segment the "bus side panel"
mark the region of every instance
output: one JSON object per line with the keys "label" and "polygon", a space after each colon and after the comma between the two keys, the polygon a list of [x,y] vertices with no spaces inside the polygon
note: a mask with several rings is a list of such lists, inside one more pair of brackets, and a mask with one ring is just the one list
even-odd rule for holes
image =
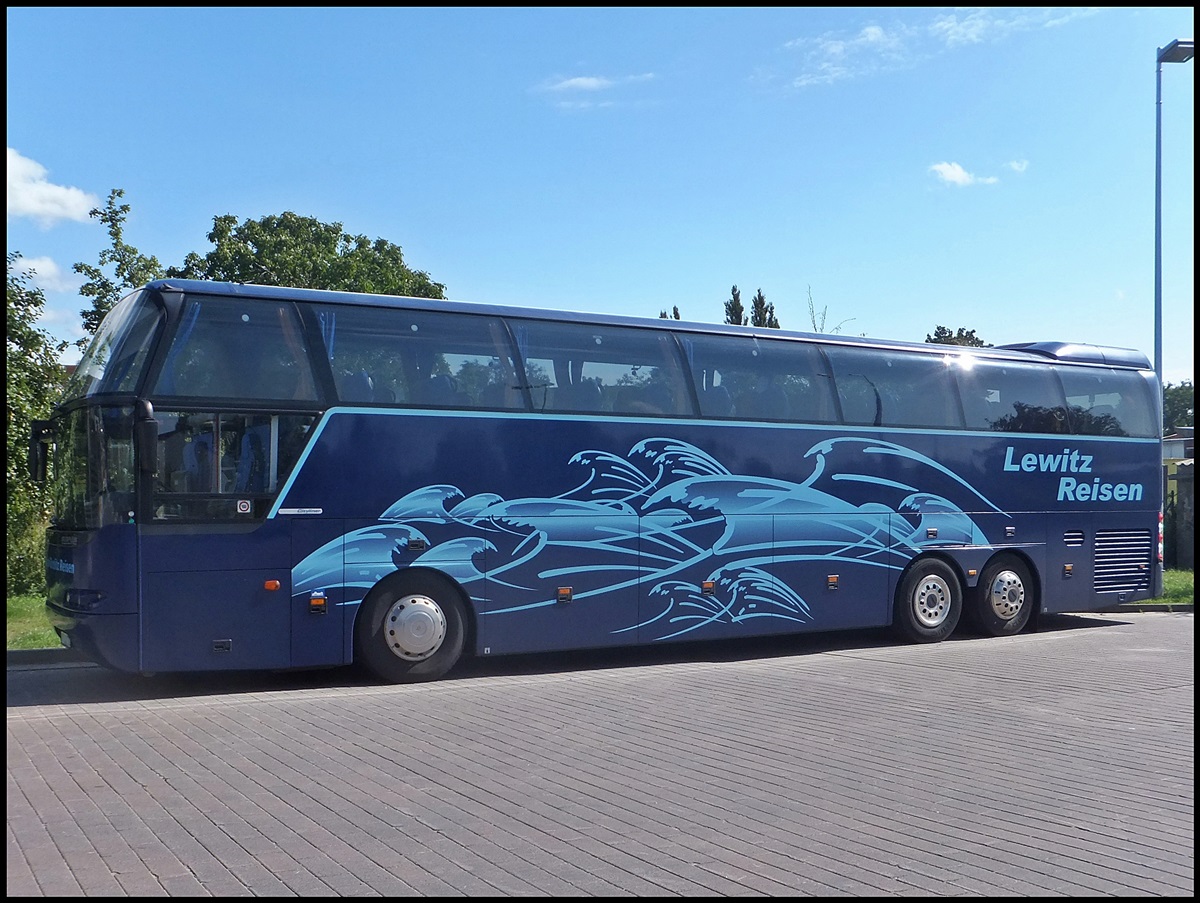
{"label": "bus side panel", "polygon": [[1121,603],[1151,598],[1155,595],[1154,574],[1157,558],[1157,531],[1150,526],[1154,516],[1135,511],[1116,513],[1109,511],[1080,511],[1057,514],[1047,519],[1047,556],[1043,610],[1047,612],[1071,612],[1101,610]]}
{"label": "bus side panel", "polygon": [[145,582],[146,597],[154,600],[143,618],[144,648],[143,670],[151,672],[283,668],[290,666],[290,594],[287,581],[277,590],[269,590],[266,584],[281,577],[280,569],[256,570],[188,571],[148,573]]}
{"label": "bus side panel", "polygon": [[290,662],[292,667],[313,667],[346,664],[353,658],[352,643],[347,641],[352,632],[359,594],[347,591],[342,537],[346,528],[342,520],[300,516],[281,520],[290,525],[292,551],[291,561],[300,561],[313,549],[326,548],[329,554],[321,559],[329,568],[323,572],[292,573],[291,597],[291,643]]}
{"label": "bus side panel", "polygon": [[[349,609],[382,577],[404,567],[427,567],[445,574],[467,592],[477,617],[477,649],[492,654],[885,625],[890,622],[895,582],[913,556],[933,553],[955,562],[970,589],[992,554],[1009,547],[1027,558],[1051,610],[1084,610],[1108,604],[1088,589],[1095,581],[1073,579],[1058,598],[1062,562],[1051,553],[1072,529],[1083,530],[1089,550],[1097,533],[1092,495],[1113,486],[1105,520],[1120,508],[1131,525],[1148,524],[1155,515],[1134,493],[1133,482],[1153,445],[1127,440],[1115,446],[1076,438],[936,432],[879,437],[864,429],[486,414],[337,410],[330,412],[280,500],[281,509],[318,510],[345,523],[344,601]],[[295,565],[294,576],[343,553],[341,548],[313,551]],[[1085,477],[1101,489],[1075,488]]]}
{"label": "bus side panel", "polygon": [[[885,625],[889,617],[888,564],[895,557],[889,539],[889,515],[873,513],[825,512],[793,515],[741,514],[697,518],[694,525],[678,528],[675,535],[643,529],[643,581],[639,636],[641,643],[732,638]],[[677,552],[682,538],[702,552],[689,560]],[[671,551],[686,564],[680,568]]]}
{"label": "bus side panel", "polygon": [[149,528],[143,532],[142,579],[143,594],[142,623],[143,671],[225,670],[247,668],[285,668],[291,664],[291,550],[288,525],[270,521],[256,529],[232,528],[226,531],[205,533],[185,527]]}
{"label": "bus side panel", "polygon": [[538,517],[527,513],[513,514],[511,533],[493,528],[484,557],[487,582],[468,586],[479,616],[478,645],[485,655],[627,645],[637,642],[638,586],[638,518],[633,515],[582,513]]}
{"label": "bus side panel", "polygon": [[893,538],[900,518],[884,513],[863,512],[859,513],[820,513],[775,517],[774,577],[803,602],[804,621],[793,629],[834,630],[885,626],[890,620],[890,602],[889,573],[904,566],[906,559],[902,552],[898,552]]}

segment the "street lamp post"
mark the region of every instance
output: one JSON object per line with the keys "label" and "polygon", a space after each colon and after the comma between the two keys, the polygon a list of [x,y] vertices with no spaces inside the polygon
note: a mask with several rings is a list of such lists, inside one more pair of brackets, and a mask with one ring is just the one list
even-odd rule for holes
{"label": "street lamp post", "polygon": [[1155,226],[1154,343],[1154,354],[1155,370],[1161,384],[1163,376],[1163,363],[1162,340],[1163,335],[1161,238],[1162,224],[1162,63],[1182,63],[1191,60],[1194,54],[1194,40],[1176,40],[1166,46],[1158,49],[1156,71],[1156,127],[1155,190]]}

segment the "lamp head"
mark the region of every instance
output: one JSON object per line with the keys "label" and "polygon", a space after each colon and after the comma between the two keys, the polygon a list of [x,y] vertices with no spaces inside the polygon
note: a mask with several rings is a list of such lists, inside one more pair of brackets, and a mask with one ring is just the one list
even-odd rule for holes
{"label": "lamp head", "polygon": [[1159,49],[1157,57],[1158,63],[1177,63],[1186,62],[1192,59],[1194,55],[1194,40],[1182,40],[1176,39],[1165,47]]}

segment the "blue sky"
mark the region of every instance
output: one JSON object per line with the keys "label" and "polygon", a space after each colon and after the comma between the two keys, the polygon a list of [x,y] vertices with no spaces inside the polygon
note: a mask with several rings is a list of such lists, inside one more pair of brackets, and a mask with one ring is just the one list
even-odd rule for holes
{"label": "blue sky", "polygon": [[[402,246],[408,265],[427,272],[458,300],[654,316],[677,305],[684,319],[718,322],[735,283],[745,303],[761,287],[784,327],[811,331],[809,295],[826,332],[921,341],[938,326],[973,329],[988,343],[1057,340],[1133,347],[1153,356],[1155,132],[1155,60],[1158,47],[1193,36],[1194,8],[682,8],[248,8],[7,8],[8,250],[20,252],[48,299],[45,327],[68,341],[81,335],[76,262],[96,263],[109,238],[87,211],[120,187],[131,210],[124,239],[167,266],[208,250],[213,217],[232,213],[240,221],[290,211]],[[1162,66],[1164,376],[1168,383],[1193,378],[1194,220],[1194,62]]]}

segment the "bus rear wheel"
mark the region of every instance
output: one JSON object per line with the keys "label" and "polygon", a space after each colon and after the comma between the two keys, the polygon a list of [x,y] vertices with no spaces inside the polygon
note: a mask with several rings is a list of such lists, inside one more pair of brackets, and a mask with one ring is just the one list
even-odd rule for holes
{"label": "bus rear wheel", "polygon": [[914,562],[904,574],[896,591],[893,613],[893,628],[901,638],[912,642],[923,643],[941,642],[952,634],[960,618],[963,602],[962,585],[954,569],[941,560],[930,558]]}
{"label": "bus rear wheel", "polygon": [[443,578],[429,572],[396,576],[379,584],[364,599],[355,625],[356,659],[378,678],[393,683],[407,683],[434,680],[444,676],[458,661],[464,648],[467,622],[465,606],[457,589]]}
{"label": "bus rear wheel", "polygon": [[978,585],[970,597],[966,612],[968,624],[977,632],[987,636],[1008,636],[1018,634],[1029,622],[1036,600],[1031,572],[1021,559],[1011,554],[996,556],[983,570]]}

